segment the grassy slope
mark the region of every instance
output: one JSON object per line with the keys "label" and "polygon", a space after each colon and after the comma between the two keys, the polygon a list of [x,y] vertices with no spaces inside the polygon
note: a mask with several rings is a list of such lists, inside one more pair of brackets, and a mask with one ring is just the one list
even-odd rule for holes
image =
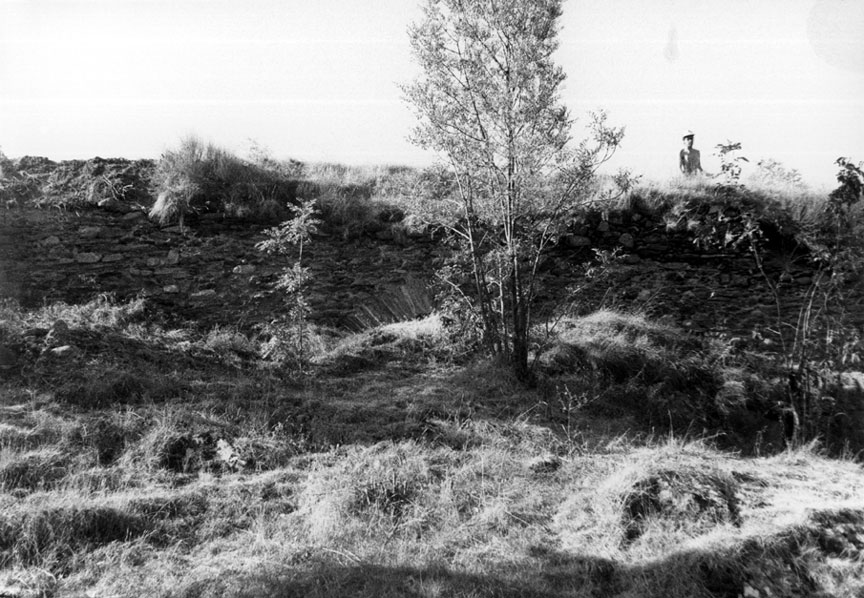
{"label": "grassy slope", "polygon": [[[679,435],[725,423],[729,433],[738,425],[709,410],[716,395],[739,401],[740,390],[764,383],[725,347],[697,340],[633,314],[606,312],[560,322],[556,337],[540,351],[541,385],[524,391],[496,366],[456,355],[435,319],[384,327],[349,338],[319,338],[314,376],[295,378],[257,357],[264,342],[224,328],[211,331],[162,330],[149,323],[144,304],[118,306],[101,299],[85,306],[50,306],[29,314],[8,306],[0,310],[0,344],[14,348],[18,363],[0,365],[0,491],[0,595],[59,596],[563,596],[855,596],[864,592],[864,479],[858,462],[825,458],[812,446],[761,457],[719,450],[710,442]],[[368,205],[411,212],[416,189],[404,194],[404,171],[350,171],[320,164],[306,173],[318,183],[328,220],[344,224],[380,219]],[[641,189],[640,201],[653,207],[701,198],[704,183]],[[780,199],[787,208],[814,204],[792,190]],[[674,433],[652,434],[652,427],[672,420]]]}
{"label": "grassy slope", "polygon": [[[256,341],[221,329],[204,335],[149,326],[143,304],[117,306],[103,300],[79,307],[54,306],[30,314],[6,307],[2,317],[5,342],[18,343],[22,359],[0,388],[0,593],[39,596],[537,596],[854,596],[864,591],[864,476],[858,463],[821,457],[812,447],[749,459],[671,434],[656,437],[634,416],[595,408],[582,397],[599,395],[608,408],[620,393],[630,400],[683,391],[698,363],[662,371],[674,384],[659,388],[638,364],[685,363],[693,342],[638,317],[606,312],[562,323],[559,342],[543,355],[550,371],[578,364],[607,372],[615,384],[577,386],[580,376],[551,378],[537,390],[520,390],[504,371],[488,364],[447,359],[446,340],[436,319],[390,326],[332,342],[317,358],[317,376],[293,380],[255,357]],[[635,393],[640,384],[653,388],[654,395]]]}

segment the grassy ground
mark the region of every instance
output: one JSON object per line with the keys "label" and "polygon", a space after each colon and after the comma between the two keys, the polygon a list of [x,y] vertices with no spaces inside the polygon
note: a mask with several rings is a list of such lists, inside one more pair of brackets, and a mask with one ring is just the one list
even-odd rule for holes
{"label": "grassy ground", "polygon": [[[719,346],[695,340],[635,314],[604,312],[562,321],[555,335],[538,347],[538,388],[522,389],[498,366],[461,355],[436,318],[387,326],[349,337],[322,334],[305,376],[292,375],[259,355],[265,340],[225,329],[211,331],[165,330],[148,323],[146,303],[116,304],[104,298],[84,306],[51,306],[29,313],[9,304],[2,308],[2,342],[17,355],[13,367],[7,358],[0,390],[0,596],[378,596],[679,597],[856,596],[864,592],[864,475],[854,460],[826,458],[814,445],[760,456],[721,449],[722,413],[698,415],[698,411],[730,404],[728,389],[745,378],[744,365]],[[659,413],[672,407],[690,424],[661,429]]]}

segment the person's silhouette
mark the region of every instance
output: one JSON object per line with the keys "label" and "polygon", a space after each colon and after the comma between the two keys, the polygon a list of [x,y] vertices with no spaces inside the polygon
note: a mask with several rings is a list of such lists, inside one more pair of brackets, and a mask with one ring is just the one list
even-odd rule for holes
{"label": "person's silhouette", "polygon": [[684,147],[679,154],[679,166],[682,173],[686,176],[692,176],[698,173],[702,175],[701,158],[700,151],[693,148],[694,138],[694,132],[688,131],[683,137]]}

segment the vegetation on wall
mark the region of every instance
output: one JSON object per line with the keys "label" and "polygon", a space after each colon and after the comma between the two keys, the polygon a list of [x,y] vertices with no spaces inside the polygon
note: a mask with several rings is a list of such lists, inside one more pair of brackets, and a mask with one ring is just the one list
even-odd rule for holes
{"label": "vegetation on wall", "polygon": [[156,200],[150,211],[150,216],[161,223],[178,222],[182,225],[187,214],[214,212],[230,215],[260,218],[275,218],[284,213],[286,205],[295,202],[296,185],[289,177],[290,173],[244,161],[227,151],[193,137],[183,139],[178,148],[166,151],[159,160],[152,178],[152,183]]}

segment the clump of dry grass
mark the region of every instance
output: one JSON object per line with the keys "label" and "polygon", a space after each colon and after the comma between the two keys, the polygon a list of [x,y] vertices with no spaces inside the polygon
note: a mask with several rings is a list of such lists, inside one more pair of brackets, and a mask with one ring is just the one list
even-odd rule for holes
{"label": "clump of dry grass", "polygon": [[5,511],[0,525],[0,561],[2,565],[36,566],[62,573],[78,567],[87,552],[95,547],[136,537],[145,531],[145,527],[140,519],[127,511],[103,504],[55,504],[43,507],[24,505]]}
{"label": "clump of dry grass", "polygon": [[436,359],[446,361],[454,355],[454,345],[438,314],[434,313],[424,318],[381,325],[364,332],[351,335],[337,341],[333,347],[315,357],[314,362],[321,366],[325,372],[345,374],[354,371],[379,367],[389,362],[408,363],[412,361],[425,362]]}
{"label": "clump of dry grass", "polygon": [[182,226],[187,214],[199,212],[219,212],[242,217],[270,219],[286,215],[286,203],[295,201],[296,183],[285,178],[282,173],[243,160],[226,150],[191,136],[181,141],[178,148],[167,150],[161,157],[154,172],[152,182],[157,199],[150,211],[150,216],[163,224],[176,221]]}
{"label": "clump of dry grass", "polygon": [[49,329],[60,320],[70,327],[88,329],[121,329],[129,325],[141,322],[145,316],[146,303],[143,297],[120,303],[113,295],[104,293],[83,304],[72,305],[61,302],[47,304],[35,310],[23,310],[16,302],[7,299],[0,302],[0,331],[9,335],[22,333],[28,329]]}
{"label": "clump of dry grass", "polygon": [[642,315],[602,310],[581,318],[568,318],[560,321],[554,337],[538,357],[541,370],[551,377],[551,383],[568,388],[571,394],[588,394],[583,403],[591,410],[609,410],[632,413],[648,421],[651,426],[685,429],[692,425],[710,428],[719,425],[728,405],[718,403],[718,394],[723,384],[723,370],[725,355],[723,348],[701,338],[691,336],[672,326],[650,321]]}
{"label": "clump of dry grass", "polygon": [[49,489],[66,476],[70,459],[68,454],[57,449],[44,449],[22,452],[6,449],[0,449],[0,489],[7,491],[18,490],[32,491]]}

